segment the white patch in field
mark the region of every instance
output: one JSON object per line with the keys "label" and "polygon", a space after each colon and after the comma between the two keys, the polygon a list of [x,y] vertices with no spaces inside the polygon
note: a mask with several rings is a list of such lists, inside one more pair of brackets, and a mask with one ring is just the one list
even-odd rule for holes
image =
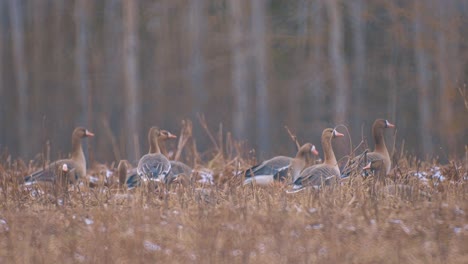
{"label": "white patch in field", "polygon": [[113,171],[106,169],[106,178],[109,178],[113,176]]}
{"label": "white patch in field", "polygon": [[85,218],[84,221],[86,225],[91,225],[95,222],[93,220],[89,218]]}
{"label": "white patch in field", "polygon": [[158,245],[147,240],[145,240],[144,243],[144,248],[149,251],[158,251],[162,249],[161,246]]}
{"label": "white patch in field", "polygon": [[311,214],[313,214],[317,212],[318,210],[315,208],[309,208],[308,212]]}
{"label": "white patch in field", "polygon": [[242,255],[242,251],[238,249],[234,250],[233,250],[231,254],[235,257],[240,256]]}
{"label": "white patch in field", "polygon": [[92,183],[98,183],[99,182],[99,178],[93,176],[89,176],[89,181]]}
{"label": "white patch in field", "polygon": [[462,228],[460,227],[454,227],[453,229],[454,233],[458,235],[461,234],[462,230]]}
{"label": "white patch in field", "polygon": [[0,233],[7,232],[9,231],[9,227],[6,221],[7,220],[1,219],[0,220]]}
{"label": "white patch in field", "polygon": [[85,262],[86,261],[86,257],[83,255],[79,253],[75,252],[74,255],[75,260],[76,260],[81,263]]}

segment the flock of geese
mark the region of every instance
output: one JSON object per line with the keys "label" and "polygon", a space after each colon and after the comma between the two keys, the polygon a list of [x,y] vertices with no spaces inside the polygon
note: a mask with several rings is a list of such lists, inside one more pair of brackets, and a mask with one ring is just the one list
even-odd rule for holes
{"label": "flock of geese", "polygon": [[[307,160],[311,155],[318,156],[319,154],[314,145],[310,143],[306,143],[299,148],[295,157],[278,156],[251,167],[236,176],[243,177],[244,184],[268,185],[276,181],[286,181],[291,178],[292,184],[288,192],[293,193],[308,187],[313,187],[317,188],[324,185],[330,185],[350,176],[354,171],[359,173],[367,169],[378,171],[385,176],[391,171],[391,160],[384,139],[384,131],[395,126],[385,119],[376,119],[372,127],[372,134],[375,147],[373,152],[366,151],[352,159],[341,172],[332,147],[332,141],[345,135],[332,128],[324,129],[321,138],[323,153],[323,163],[307,167]],[[182,162],[169,160],[161,151],[159,144],[167,140],[178,138],[168,131],[155,127],[151,127],[148,134],[149,152],[140,159],[136,168],[129,169],[128,162],[124,160],[120,161],[118,166],[119,184],[130,189],[140,186],[146,182],[158,182],[165,185],[169,185],[178,179],[190,177],[192,173],[192,169]],[[86,178],[86,161],[81,143],[82,139],[95,135],[83,127],[78,127],[72,133],[72,152],[70,158],[55,161],[43,169],[24,177],[24,184],[47,183],[53,184],[59,182],[65,185],[79,181]]]}

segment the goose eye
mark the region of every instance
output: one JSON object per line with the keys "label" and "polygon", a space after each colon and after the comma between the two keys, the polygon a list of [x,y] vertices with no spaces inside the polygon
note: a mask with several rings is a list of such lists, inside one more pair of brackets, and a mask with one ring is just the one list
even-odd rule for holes
{"label": "goose eye", "polygon": [[389,124],[388,120],[385,120],[385,128],[388,128]]}

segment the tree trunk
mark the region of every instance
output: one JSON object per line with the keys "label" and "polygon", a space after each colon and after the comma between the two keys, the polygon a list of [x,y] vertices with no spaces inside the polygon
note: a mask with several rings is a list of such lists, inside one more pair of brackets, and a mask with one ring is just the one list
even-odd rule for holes
{"label": "tree trunk", "polygon": [[205,8],[205,0],[191,0],[189,6],[189,25],[190,45],[191,50],[190,59],[190,84],[192,93],[192,97],[194,101],[194,106],[193,110],[195,113],[200,112],[204,112],[202,108],[205,104],[207,95],[205,91],[204,76],[204,72],[205,68],[203,54],[203,41],[205,37],[204,12]]}
{"label": "tree trunk", "polygon": [[[352,74],[353,104],[353,123],[352,129],[355,131],[359,131],[363,120],[362,111],[362,97],[363,93],[366,89],[365,85],[366,63],[365,28],[365,22],[363,16],[365,12],[364,7],[363,0],[354,0],[348,2],[350,6],[352,34],[353,42],[353,70]],[[390,46],[393,42],[389,42]]]}
{"label": "tree trunk", "polygon": [[26,141],[29,137],[27,135],[29,118],[27,114],[28,110],[28,103],[29,101],[27,88],[28,82],[28,77],[26,65],[23,19],[23,15],[22,11],[21,2],[16,0],[9,0],[10,14],[10,21],[12,33],[13,60],[17,94],[18,101],[17,104],[18,137],[19,155],[23,156],[27,154],[27,150],[26,146],[31,142]]}
{"label": "tree trunk", "polygon": [[120,31],[122,24],[119,13],[121,12],[120,5],[121,5],[120,0],[106,0],[105,4],[104,23],[105,38],[104,43],[104,58],[105,68],[104,66],[105,75],[103,91],[102,102],[102,111],[109,119],[109,123],[112,128],[115,128],[120,116],[123,111],[116,106],[122,103],[123,99],[109,96],[114,91],[123,91],[122,66],[122,61],[120,56],[116,56],[116,54],[122,54],[121,43],[118,42],[122,38]]}
{"label": "tree trunk", "polygon": [[[0,124],[6,124],[6,118],[5,120],[6,110],[6,99],[5,101],[6,95],[6,88],[5,90],[6,82],[5,78],[3,71],[3,67],[6,63],[4,60],[4,48],[5,50],[4,43],[7,41],[4,34],[5,34],[4,21],[7,14],[5,12],[5,5],[4,1],[0,1],[0,59],[0,115]],[[2,125],[0,128],[0,142],[6,142],[6,126]]]}
{"label": "tree trunk", "polygon": [[90,10],[90,0],[81,0],[76,2],[75,8],[76,28],[76,48],[75,52],[76,70],[76,79],[78,86],[78,92],[77,90],[80,110],[79,118],[79,123],[85,126],[89,126],[88,117],[89,116],[88,109],[88,97],[90,93],[89,58],[88,40],[89,36],[89,26],[90,20],[89,16]]}
{"label": "tree trunk", "polygon": [[424,4],[423,2],[415,1],[414,4],[414,17],[413,21],[414,39],[414,52],[417,71],[418,97],[418,113],[420,122],[419,127],[420,150],[423,155],[433,155],[433,147],[431,125],[431,117],[432,117],[430,101],[431,97],[430,92],[430,87],[431,75],[429,67],[430,67],[430,59],[429,55],[426,51],[424,33],[424,28],[422,23],[421,10]]}
{"label": "tree trunk", "polygon": [[[312,24],[313,28],[312,29],[312,46],[313,44],[312,53],[312,60],[308,63],[312,65],[312,72],[313,80],[310,86],[311,94],[313,98],[312,101],[313,117],[316,121],[322,118],[322,112],[323,106],[322,106],[324,95],[324,81],[322,77],[324,73],[323,64],[324,60],[323,55],[323,42],[324,28],[323,5],[322,0],[316,0],[314,3],[311,15],[313,19]],[[315,132],[321,133],[320,128]]]}
{"label": "tree trunk", "polygon": [[438,83],[440,95],[439,98],[439,116],[440,124],[446,129],[439,129],[441,139],[442,139],[449,149],[449,153],[452,153],[455,149],[455,137],[453,137],[451,129],[453,122],[453,110],[451,100],[451,93],[456,89],[450,81],[452,78],[456,80],[458,76],[450,76],[450,73],[454,73],[448,55],[448,46],[447,39],[451,39],[449,35],[451,30],[447,23],[450,19],[448,13],[452,4],[451,1],[436,1],[435,5],[437,6],[438,13],[439,27],[436,31],[437,45],[437,59]]}
{"label": "tree trunk", "polygon": [[247,66],[247,57],[246,42],[243,35],[245,27],[245,18],[243,17],[242,0],[236,1],[228,1],[231,20],[230,23],[230,34],[233,66],[232,67],[232,84],[234,96],[233,117],[233,127],[234,135],[240,139],[245,140],[247,135],[246,127],[248,108],[248,94],[247,73],[248,75]]}
{"label": "tree trunk", "polygon": [[335,110],[333,119],[336,124],[344,122],[347,118],[346,113],[348,109],[348,79],[346,71],[346,64],[344,55],[343,36],[343,27],[341,7],[337,4],[339,0],[329,0],[325,1],[329,18],[330,27],[329,44],[329,55],[332,71],[332,77],[335,87],[335,101],[333,105]]}
{"label": "tree trunk", "polygon": [[265,0],[252,0],[252,10],[251,14],[252,24],[252,34],[255,63],[255,71],[256,79],[255,77],[256,100],[256,132],[257,132],[256,139],[258,146],[260,152],[269,152],[270,139],[269,126],[270,121],[269,110],[269,100],[267,82],[267,76],[268,72],[267,67],[268,64],[267,59],[267,52],[268,48],[266,26],[266,16],[265,11],[266,7]]}
{"label": "tree trunk", "polygon": [[[91,0],[81,0],[75,2],[75,6],[76,32],[76,45],[75,54],[76,70],[77,96],[79,108],[78,123],[85,127],[89,127],[89,109],[88,98],[90,94],[90,89],[89,62],[89,51],[88,47],[89,43],[89,28],[90,19],[89,17]],[[86,157],[88,157],[87,146],[87,142],[84,142],[84,147],[83,149]],[[73,112],[68,112],[66,116],[73,116]]]}
{"label": "tree trunk", "polygon": [[140,116],[138,73],[138,38],[137,34],[138,12],[138,1],[122,1],[123,5],[124,33],[124,41],[123,60],[124,68],[125,90],[126,105],[127,111],[125,111],[125,128],[127,132],[127,140],[126,145],[127,155],[131,161],[137,160],[140,156],[138,144],[138,134],[140,126]]}

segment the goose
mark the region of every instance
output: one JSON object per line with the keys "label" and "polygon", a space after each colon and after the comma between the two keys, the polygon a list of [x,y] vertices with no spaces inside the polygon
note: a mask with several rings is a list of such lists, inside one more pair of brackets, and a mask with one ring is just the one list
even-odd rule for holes
{"label": "goose", "polygon": [[295,158],[288,157],[284,156],[278,156],[263,162],[260,164],[252,167],[248,169],[244,172],[245,178],[244,185],[254,182],[259,185],[266,185],[271,183],[276,180],[281,181],[287,178],[287,173],[291,168],[292,176],[294,177],[305,167],[306,163],[306,158],[309,153],[311,153],[314,155],[318,155],[318,152],[313,144],[307,143],[300,147],[297,153]]}
{"label": "goose", "polygon": [[191,180],[190,179],[190,178],[192,174],[192,170],[189,166],[184,163],[179,161],[171,160],[170,162],[171,166],[171,170],[169,174],[168,183],[169,184],[180,177],[184,177],[183,181]]}
{"label": "goose", "polygon": [[117,169],[119,180],[119,187],[122,188],[124,187],[126,181],[128,170],[128,161],[126,160],[120,160]]}
{"label": "goose", "polygon": [[311,186],[320,186],[323,184],[328,184],[334,180],[335,178],[340,176],[340,172],[336,158],[332,148],[331,140],[338,137],[342,137],[345,135],[341,133],[332,128],[326,128],[322,134],[321,141],[324,153],[324,160],[322,164],[315,165],[304,169],[293,183],[293,189],[288,193],[293,193],[301,190],[306,187]]}
{"label": "goose", "polygon": [[[192,168],[180,161],[172,160],[170,160],[171,167],[171,171],[169,172],[169,176],[167,179],[167,183],[169,184],[173,182],[179,177],[185,177],[184,181],[189,180],[190,180],[190,176],[192,175]],[[159,144],[164,144],[167,139],[161,138],[159,139],[158,140]]]}
{"label": "goose", "polygon": [[126,182],[128,187],[132,188],[139,185],[140,179],[145,181],[149,180],[154,181],[165,181],[168,174],[171,169],[171,165],[169,161],[161,152],[158,142],[158,140],[163,140],[177,138],[176,136],[166,130],[162,130],[157,127],[151,127],[148,133],[149,149],[149,153],[140,158],[138,165],[136,169],[136,174],[130,174],[127,178]]}
{"label": "goose", "polygon": [[405,184],[389,184],[385,182],[386,178],[385,164],[383,160],[373,160],[368,163],[362,170],[370,170],[373,174],[375,178],[374,183],[371,189],[371,194],[375,196],[378,191],[391,196],[399,197],[404,200],[413,200],[419,198],[431,198],[431,195],[428,193],[420,190],[414,186],[409,185]]}
{"label": "goose", "polygon": [[375,146],[374,151],[370,152],[366,151],[352,159],[351,161],[343,173],[343,177],[348,177],[355,168],[359,171],[369,162],[376,160],[382,160],[383,164],[383,170],[386,176],[390,172],[391,168],[391,160],[385,142],[384,133],[385,129],[390,128],[396,127],[387,120],[383,119],[378,119],[373,123],[372,130],[372,136],[374,140]]}
{"label": "goose", "polygon": [[50,164],[45,168],[41,170],[35,172],[29,175],[24,178],[26,185],[30,185],[39,182],[46,182],[53,183],[57,181],[61,173],[65,172],[70,181],[74,182],[80,179],[84,179],[86,176],[86,162],[81,142],[82,138],[92,137],[95,135],[83,127],[78,127],[74,129],[72,136],[72,149],[71,158],[58,160]]}

